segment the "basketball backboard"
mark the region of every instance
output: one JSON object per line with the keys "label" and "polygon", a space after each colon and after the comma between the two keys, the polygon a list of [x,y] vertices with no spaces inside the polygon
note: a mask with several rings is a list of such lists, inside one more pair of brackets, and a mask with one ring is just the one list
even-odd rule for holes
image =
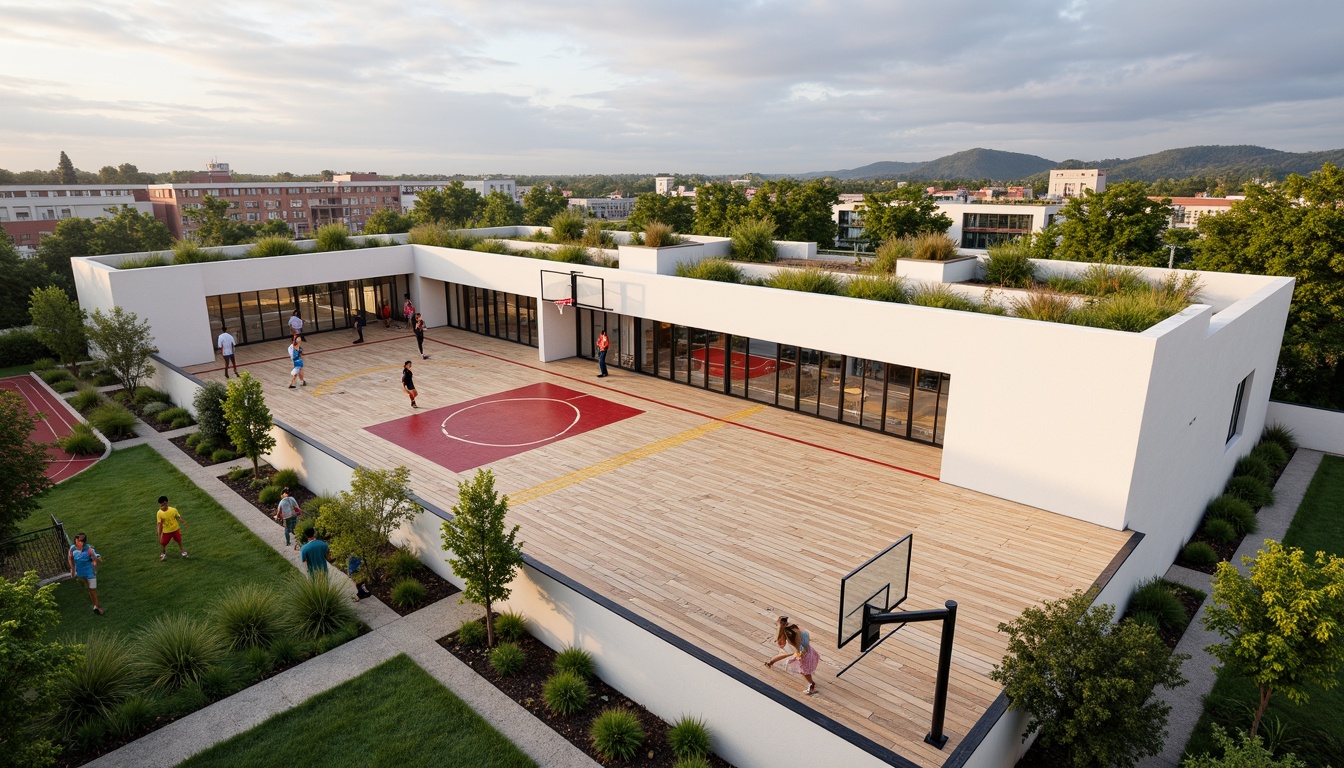
{"label": "basketball backboard", "polygon": [[593,277],[576,272],[573,276],[574,303],[577,307],[603,311],[610,310],[605,301],[605,282],[603,278]]}
{"label": "basketball backboard", "polygon": [[909,573],[913,534],[908,534],[841,578],[838,629],[838,647],[843,647],[863,631],[865,606],[870,606],[878,612],[886,612],[901,604],[908,596]]}
{"label": "basketball backboard", "polygon": [[541,301],[546,302],[556,302],[568,300],[572,300],[573,276],[571,272],[564,272],[549,270],[540,270],[541,290]]}

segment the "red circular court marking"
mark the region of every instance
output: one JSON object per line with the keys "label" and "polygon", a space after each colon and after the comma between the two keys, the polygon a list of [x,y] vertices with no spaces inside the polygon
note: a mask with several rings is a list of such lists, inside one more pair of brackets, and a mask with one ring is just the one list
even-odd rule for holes
{"label": "red circular court marking", "polygon": [[470,405],[451,414],[441,423],[441,431],[447,438],[474,445],[492,447],[525,447],[561,438],[579,422],[581,414],[579,408],[569,402],[552,398],[508,398]]}

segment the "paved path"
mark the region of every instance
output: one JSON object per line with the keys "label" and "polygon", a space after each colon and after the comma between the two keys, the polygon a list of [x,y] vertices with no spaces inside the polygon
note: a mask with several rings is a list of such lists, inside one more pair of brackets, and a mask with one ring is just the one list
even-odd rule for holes
{"label": "paved path", "polygon": [[[1159,689],[1156,697],[1171,705],[1166,746],[1163,752],[1139,763],[1139,768],[1176,768],[1203,710],[1203,697],[1210,693],[1216,680],[1218,662],[1205,648],[1222,640],[1221,636],[1204,628],[1202,621],[1211,598],[1211,575],[1173,564],[1164,578],[1200,589],[1208,595],[1175,650],[1192,656],[1182,665],[1182,671],[1189,680],[1188,684],[1175,690]],[[1259,531],[1245,538],[1232,559],[1237,568],[1245,574],[1248,570],[1241,560],[1242,556],[1254,556],[1266,539],[1282,540],[1324,455],[1320,452],[1299,448],[1275,485],[1275,504],[1263,508],[1258,512]]]}
{"label": "paved path", "polygon": [[[444,599],[403,618],[373,597],[356,604],[357,614],[373,631],[339,647],[178,720],[87,765],[99,768],[167,768],[344,682],[401,653],[405,653],[535,761],[546,768],[594,768],[597,763],[434,642],[469,618],[479,617],[481,609],[474,605],[459,605],[454,598]],[[160,433],[142,424],[135,444],[148,443],[297,568],[302,568],[297,553],[284,545],[283,528],[270,521],[216,477],[234,466],[251,466],[246,459],[203,468],[168,441],[180,432]],[[337,571],[333,571],[335,579],[347,578]]]}

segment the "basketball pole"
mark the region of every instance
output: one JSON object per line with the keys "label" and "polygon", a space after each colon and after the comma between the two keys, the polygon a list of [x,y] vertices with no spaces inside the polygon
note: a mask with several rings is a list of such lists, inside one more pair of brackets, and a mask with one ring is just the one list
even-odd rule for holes
{"label": "basketball pole", "polygon": [[931,730],[924,738],[925,742],[941,750],[949,739],[943,732],[945,717],[952,651],[955,629],[957,606],[955,601],[947,600],[944,609],[881,613],[870,604],[865,604],[861,640],[861,647],[865,654],[879,642],[881,626],[894,623],[903,624],[939,620],[943,621],[931,726]]}

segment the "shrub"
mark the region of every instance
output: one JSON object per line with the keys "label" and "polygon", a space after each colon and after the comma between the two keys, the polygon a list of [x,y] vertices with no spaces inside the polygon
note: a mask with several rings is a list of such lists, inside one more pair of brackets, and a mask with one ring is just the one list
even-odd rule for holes
{"label": "shrub", "polygon": [[93,382],[95,386],[102,387],[109,386],[120,382],[116,374],[110,371],[100,371],[93,377]]}
{"label": "shrub", "polygon": [[176,265],[194,263],[210,262],[223,260],[227,257],[217,251],[207,251],[194,241],[188,240],[181,240],[173,243],[172,249],[173,253],[172,263]]}
{"label": "shrub", "polygon": [[553,261],[575,264],[590,264],[591,260],[589,251],[581,245],[567,245],[550,252],[547,257]]}
{"label": "shrub", "polygon": [[238,481],[250,473],[250,469],[244,467],[240,467],[229,471],[227,475],[230,480]]}
{"label": "shrub", "polygon": [[165,411],[173,409],[173,406],[169,403],[155,401],[144,405],[140,410],[142,416],[147,417],[156,416]]}
{"label": "shrub", "polygon": [[956,293],[947,284],[921,284],[910,292],[909,303],[918,306],[971,312],[975,312],[978,308],[975,302]]}
{"label": "shrub", "polygon": [[1225,493],[1240,499],[1255,507],[1271,506],[1274,502],[1274,494],[1268,485],[1253,477],[1248,476],[1232,477],[1225,489]]}
{"label": "shrub", "polygon": [[269,485],[282,489],[287,487],[292,488],[296,488],[301,484],[301,479],[296,470],[290,469],[282,469],[275,472],[270,478]]}
{"label": "shrub", "polygon": [[525,618],[520,614],[510,611],[504,611],[495,620],[495,630],[498,636],[505,641],[516,642],[522,639],[527,633],[527,623]]}
{"label": "shrub", "polygon": [[594,748],[605,761],[628,761],[636,755],[643,744],[644,733],[637,716],[628,710],[621,708],[609,708],[602,711],[591,723],[589,735]]}
{"label": "shrub", "polygon": [[117,634],[90,635],[86,644],[83,659],[60,678],[57,694],[58,710],[57,720],[62,727],[71,728],[114,707],[132,694],[135,681],[135,670],[131,665],[132,657],[129,644]]}
{"label": "shrub", "polygon": [[105,714],[107,731],[113,739],[128,739],[149,725],[156,716],[155,706],[149,699],[139,695],[132,695]]}
{"label": "shrub", "polygon": [[508,246],[502,240],[490,238],[482,241],[471,247],[472,251],[483,252],[508,255],[511,252]]}
{"label": "shrub", "polygon": [[1096,263],[1088,266],[1073,284],[1073,288],[1078,292],[1097,297],[1120,293],[1131,293],[1145,290],[1150,287],[1138,270],[1128,267],[1110,264]]}
{"label": "shrub", "polygon": [[1219,518],[1209,518],[1204,522],[1203,531],[1206,536],[1215,542],[1221,544],[1229,544],[1237,538],[1236,527],[1227,520]]}
{"label": "shrub", "polygon": [[601,223],[595,221],[589,223],[585,229],[581,243],[585,246],[591,248],[613,248],[617,246],[613,235],[602,227]]}
{"label": "shrub", "polygon": [[249,648],[264,648],[280,635],[282,630],[277,598],[274,591],[262,585],[248,584],[233,588],[220,597],[213,610],[215,624],[224,636],[232,649]]}
{"label": "shrub", "polygon": [[[55,366],[55,361],[48,358],[53,352],[38,340],[34,332],[24,329],[0,332],[0,368],[34,363],[34,370],[47,370]],[[49,364],[44,368],[38,368],[39,362]]]}
{"label": "shrub", "polygon": [[237,678],[233,667],[225,662],[205,671],[198,684],[209,700],[217,700],[230,694],[237,689]]}
{"label": "shrub", "polygon": [[63,381],[71,380],[75,377],[65,367],[60,368],[53,368],[41,371],[37,374],[48,386]]}
{"label": "shrub", "polygon": [[1245,732],[1239,732],[1237,741],[1218,724],[1214,723],[1212,727],[1212,737],[1223,757],[1216,758],[1207,753],[1187,758],[1181,765],[1185,768],[1306,768],[1309,764],[1297,758],[1291,751],[1275,758],[1275,751],[1265,745],[1259,736],[1252,736]]}
{"label": "shrub", "polygon": [[674,764],[673,768],[711,768],[711,764],[706,757],[694,756],[692,757],[678,759]]}
{"label": "shrub", "polygon": [[679,759],[708,756],[712,750],[712,743],[708,728],[702,719],[683,716],[669,730],[667,736],[667,742],[674,755]]}
{"label": "shrub", "polygon": [[1043,291],[1033,291],[1023,296],[1014,297],[1009,301],[1013,315],[1020,318],[1047,322],[1066,323],[1070,322],[1075,310],[1073,302],[1069,297],[1058,293]]}
{"label": "shrub", "polygon": [[350,237],[350,232],[344,224],[338,223],[332,223],[320,227],[316,233],[316,250],[323,251],[329,251],[346,250],[354,247]]}
{"label": "shrub", "polygon": [[227,396],[227,387],[221,382],[212,381],[205,384],[193,397],[193,403],[200,426],[199,434],[217,444],[227,443],[227,426],[223,411],[223,404]]}
{"label": "shrub", "polygon": [[466,250],[471,250],[482,241],[482,238],[460,232],[442,224],[427,224],[414,227],[409,232],[407,242],[418,244]]}
{"label": "shrub", "polygon": [[835,295],[845,295],[845,286],[835,275],[815,267],[809,267],[802,269],[780,269],[766,279],[765,284],[770,288]]}
{"label": "shrub", "polygon": [[227,651],[227,639],[214,628],[203,622],[182,615],[171,615],[158,617],[149,623],[136,643],[140,657],[135,666],[153,687],[172,691],[200,680],[206,671],[223,660]]}
{"label": "shrub", "polygon": [[1248,476],[1253,477],[1268,485],[1272,480],[1274,470],[1262,459],[1253,455],[1249,455],[1240,459],[1235,465],[1233,473],[1234,477]]}
{"label": "shrub", "polygon": [[1148,611],[1131,611],[1128,617],[1128,620],[1147,625],[1151,627],[1156,631],[1160,631],[1160,617],[1155,613]]}
{"label": "shrub", "polygon": [[676,275],[681,277],[731,283],[741,283],[743,274],[741,269],[728,260],[720,258],[709,258],[693,264],[681,263],[676,264]]}
{"label": "shrub", "polygon": [[330,579],[326,574],[319,573],[310,578],[299,576],[292,578],[281,599],[281,603],[288,628],[297,635],[309,639],[317,639],[325,635],[335,633],[356,620],[350,596],[341,584]]}
{"label": "shrub", "polygon": [[583,213],[575,208],[568,208],[551,218],[549,224],[552,230],[551,235],[553,241],[559,243],[570,243],[578,241],[583,237],[585,229]]}
{"label": "shrub", "polygon": [[1073,317],[1073,322],[1079,325],[1130,332],[1141,332],[1181,311],[1184,306],[1162,297],[1157,292],[1150,290],[1145,292],[1119,293],[1097,300],[1079,309]]}
{"label": "shrub", "polygon": [[1274,442],[1262,441],[1251,451],[1250,456],[1260,459],[1266,463],[1273,471],[1280,472],[1287,464],[1290,458],[1282,446]]}
{"label": "shrub", "polygon": [[[316,518],[309,516],[299,518],[295,531],[300,541],[305,540],[308,536],[308,532],[316,532]],[[242,468],[245,473],[250,473],[250,469],[246,468]]]}
{"label": "shrub", "polygon": [[190,422],[190,412],[183,408],[177,407],[170,407],[157,413],[155,417],[158,422],[162,424],[166,423],[169,424],[181,418],[186,417]]}
{"label": "shrub", "polygon": [[642,234],[642,244],[649,247],[666,247],[681,244],[685,240],[676,234],[671,226],[660,222],[653,221],[647,224]]}
{"label": "shrub", "polygon": [[1258,526],[1255,513],[1249,504],[1242,500],[1230,495],[1224,494],[1211,501],[1206,509],[1207,516],[1212,519],[1225,520],[1236,529],[1237,535],[1242,536],[1255,532]]}
{"label": "shrub", "polygon": [[[51,370],[57,368],[57,361],[50,357],[43,357],[32,362],[32,367],[35,372],[41,372]],[[10,331],[3,335],[7,336],[13,333],[19,333],[23,331]]]}
{"label": "shrub", "polygon": [[140,386],[135,389],[134,396],[134,405],[142,407],[152,402],[156,402],[171,403],[171,398],[168,393],[145,386]]}
{"label": "shrub", "polygon": [[203,438],[198,440],[194,448],[195,453],[199,456],[208,457],[217,449],[217,445],[212,441]]}
{"label": "shrub", "polygon": [[588,684],[585,678],[571,672],[556,672],[543,684],[542,695],[547,706],[552,712],[563,715],[571,715],[583,710],[587,705],[590,695]]}
{"label": "shrub", "polygon": [[906,303],[908,299],[906,284],[903,278],[892,275],[861,275],[850,279],[846,285],[847,292],[850,297],[863,299],[896,303]]}
{"label": "shrub", "polygon": [[1185,306],[1199,302],[1203,287],[1197,274],[1190,274],[1180,275],[1172,273],[1166,276],[1161,283],[1153,287],[1153,290],[1166,300]]}
{"label": "shrub", "polygon": [[1187,625],[1188,619],[1183,606],[1170,584],[1160,578],[1155,577],[1140,583],[1131,597],[1129,605],[1131,611],[1150,613],[1157,617],[1158,626],[1165,631],[1179,632]]}
{"label": "shrub", "polygon": [[109,439],[114,441],[135,436],[135,427],[137,420],[132,412],[120,405],[110,403],[93,409],[87,416],[89,423]]}
{"label": "shrub", "polygon": [[391,600],[393,604],[403,609],[410,609],[422,604],[426,600],[427,592],[425,587],[419,580],[412,578],[405,578],[395,583],[391,591]]}
{"label": "shrub", "polygon": [[319,637],[316,643],[317,653],[324,653],[345,643],[359,636],[360,632],[360,624],[356,622],[351,622],[335,632]]}
{"label": "shrub", "polygon": [[384,565],[384,569],[392,579],[397,580],[412,578],[417,574],[421,566],[420,558],[413,552],[405,548],[398,547],[388,559]]}
{"label": "shrub", "polygon": [[954,259],[958,256],[957,243],[946,235],[941,233],[928,232],[914,237],[911,241],[911,258],[922,260],[943,261]]}
{"label": "shrub", "polygon": [[486,631],[483,623],[479,620],[463,621],[458,631],[458,642],[465,646],[476,646],[482,644],[486,638]]}
{"label": "shrub", "polygon": [[1009,241],[991,245],[984,265],[986,282],[1003,287],[1027,288],[1033,285],[1035,280],[1035,267],[1030,258],[1031,253],[1030,246],[1022,237]]}
{"label": "shrub", "polygon": [[282,489],[273,485],[269,485],[261,489],[258,499],[259,503],[266,505],[273,505],[277,504],[282,496]]}
{"label": "shrub", "polygon": [[[234,460],[238,456],[235,452],[228,448],[217,448],[210,452],[210,459],[212,463],[220,463]],[[243,472],[246,472],[245,467]]]}
{"label": "shrub", "polygon": [[269,650],[270,655],[278,666],[287,666],[303,659],[304,651],[298,639],[288,635],[280,635],[271,642]]}
{"label": "shrub", "polygon": [[1273,442],[1281,446],[1287,454],[1292,454],[1299,446],[1291,429],[1282,425],[1275,424],[1271,425],[1267,425],[1261,435],[1261,442]]}
{"label": "shrub", "polygon": [[870,274],[879,275],[892,275],[896,273],[898,260],[912,257],[913,249],[910,240],[905,238],[889,238],[883,242],[876,248],[873,259],[867,266],[865,271]]}
{"label": "shrub", "polygon": [[202,438],[202,436],[199,431],[186,435],[185,444],[188,448],[195,448]]}
{"label": "shrub", "polygon": [[556,672],[571,672],[586,678],[592,678],[595,673],[595,663],[590,653],[578,647],[571,646],[566,648],[557,654],[553,663]]}
{"label": "shrub", "polygon": [[523,651],[515,643],[507,642],[502,642],[489,652],[489,662],[494,670],[503,676],[511,676],[521,671],[526,661],[526,657]]}
{"label": "shrub", "polygon": [[193,426],[194,422],[190,416],[179,416],[170,423],[170,428],[176,430]]}
{"label": "shrub", "polygon": [[87,423],[79,422],[74,424],[69,435],[60,438],[56,441],[60,448],[69,454],[85,456],[101,454],[104,449],[104,444],[94,433],[92,429]]}
{"label": "shrub", "polygon": [[69,400],[70,404],[78,411],[83,413],[100,404],[105,400],[99,392],[92,387],[86,386],[81,386],[77,394]]}
{"label": "shrub", "polygon": [[155,253],[148,253],[140,255],[134,256],[124,259],[116,265],[118,269],[126,270],[144,268],[165,266],[169,263],[167,259],[163,254]]}
{"label": "shrub", "polygon": [[[300,250],[291,239],[283,236],[269,236],[258,239],[254,246],[246,253],[245,258],[262,258],[298,254]],[[346,248],[321,248],[321,250],[341,250]],[[321,229],[319,229],[319,248],[321,244]]]}
{"label": "shrub", "polygon": [[73,379],[60,380],[50,386],[57,393],[63,394],[75,391],[80,387],[79,382]]}
{"label": "shrub", "polygon": [[777,255],[777,248],[773,240],[776,230],[776,222],[766,217],[759,218],[744,218],[731,226],[729,233],[731,239],[730,252],[733,259],[740,261],[762,263],[775,262]]}

